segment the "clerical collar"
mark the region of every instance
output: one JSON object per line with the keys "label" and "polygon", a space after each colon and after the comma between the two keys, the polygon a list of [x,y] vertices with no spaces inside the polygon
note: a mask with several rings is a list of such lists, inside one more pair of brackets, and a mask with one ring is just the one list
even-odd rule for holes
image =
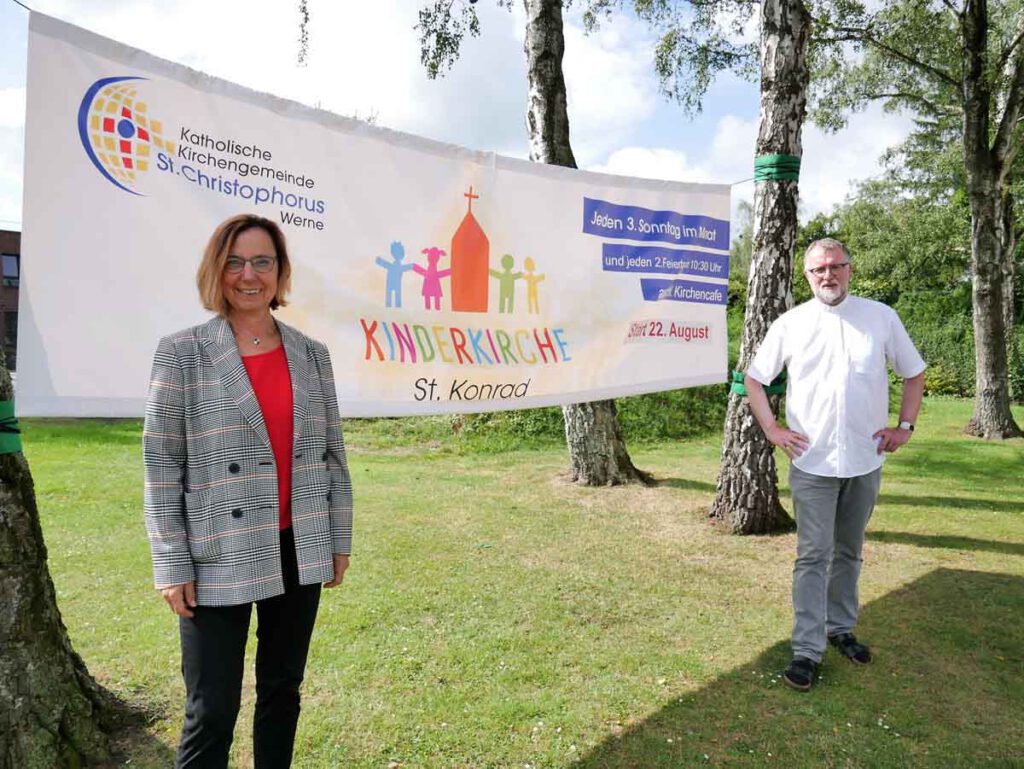
{"label": "clerical collar", "polygon": [[813,299],[819,306],[820,311],[828,313],[835,314],[842,312],[844,307],[849,306],[849,302],[850,294],[848,293],[837,305],[830,305],[822,301],[816,297]]}

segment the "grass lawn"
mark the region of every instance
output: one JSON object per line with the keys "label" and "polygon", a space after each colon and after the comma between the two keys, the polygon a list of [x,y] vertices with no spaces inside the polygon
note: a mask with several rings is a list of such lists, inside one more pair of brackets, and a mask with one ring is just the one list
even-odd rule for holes
{"label": "grass lawn", "polygon": [[[308,666],[295,767],[786,767],[1024,767],[1024,441],[989,443],[959,435],[971,412],[970,402],[928,400],[912,444],[889,460],[866,548],[859,633],[876,651],[876,663],[860,669],[828,652],[819,685],[807,695],[790,691],[777,678],[789,657],[789,591],[795,535],[739,539],[712,528],[706,518],[719,462],[719,436],[682,443],[633,446],[633,460],[660,480],[656,488],[578,488],[566,482],[564,449],[559,446],[499,452],[471,449],[462,438],[396,432],[396,422],[349,422],[347,432],[357,505],[354,561],[342,588],[325,592]],[[75,646],[100,682],[152,715],[146,727],[118,738],[123,762],[133,767],[170,767],[183,703],[176,622],[153,589],[141,512],[140,423],[25,420],[25,449],[33,470],[58,601]],[[252,679],[248,681],[233,756],[238,767],[251,764]]]}

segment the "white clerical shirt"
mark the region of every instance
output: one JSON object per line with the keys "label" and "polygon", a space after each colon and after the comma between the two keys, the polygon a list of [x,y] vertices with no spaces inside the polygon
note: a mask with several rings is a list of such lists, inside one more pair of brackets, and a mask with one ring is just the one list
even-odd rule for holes
{"label": "white clerical shirt", "polygon": [[899,377],[909,378],[920,374],[926,366],[895,311],[880,302],[850,295],[834,307],[815,298],[786,312],[771,325],[746,374],[767,386],[785,366],[788,372],[786,399],[786,419],[789,428],[809,437],[809,449],[792,463],[799,469],[813,475],[846,478],[868,474],[884,463],[872,435],[888,424],[888,390],[887,361]]}

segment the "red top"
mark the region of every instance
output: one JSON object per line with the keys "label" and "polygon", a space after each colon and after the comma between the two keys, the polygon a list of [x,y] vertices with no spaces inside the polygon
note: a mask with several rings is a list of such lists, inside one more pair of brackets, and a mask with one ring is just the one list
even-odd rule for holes
{"label": "red top", "polygon": [[241,357],[262,412],[276,464],[279,496],[279,528],[283,530],[291,527],[291,513],[290,506],[293,438],[293,401],[290,377],[284,346],[282,345],[273,351]]}

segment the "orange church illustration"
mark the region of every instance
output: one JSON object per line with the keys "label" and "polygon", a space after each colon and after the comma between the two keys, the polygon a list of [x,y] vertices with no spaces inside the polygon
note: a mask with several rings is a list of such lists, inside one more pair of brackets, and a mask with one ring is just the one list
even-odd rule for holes
{"label": "orange church illustration", "polygon": [[488,311],[489,285],[489,240],[472,213],[472,201],[479,198],[470,186],[468,192],[464,194],[468,201],[467,212],[452,238],[451,252],[451,310],[465,312],[484,312]]}

